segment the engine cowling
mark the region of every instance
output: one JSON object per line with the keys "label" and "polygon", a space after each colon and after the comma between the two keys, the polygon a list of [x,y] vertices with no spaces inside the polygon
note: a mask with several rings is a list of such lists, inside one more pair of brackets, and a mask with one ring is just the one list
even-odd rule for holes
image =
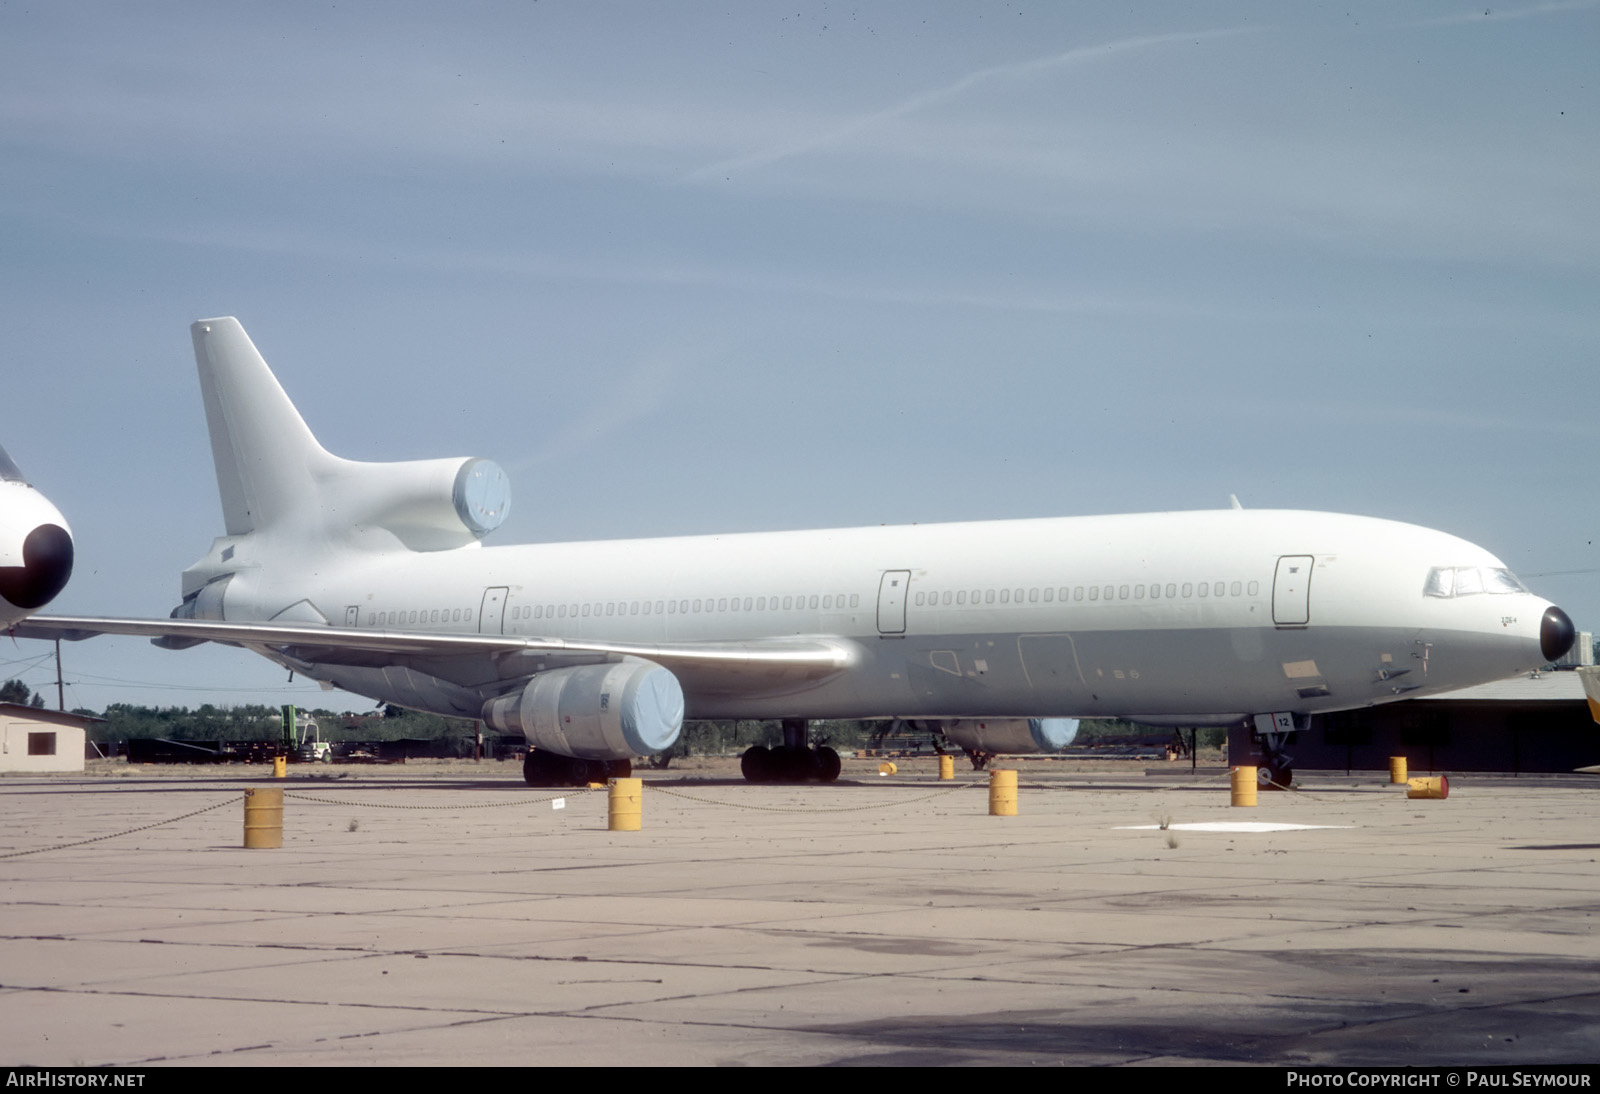
{"label": "engine cowling", "polygon": [[609,760],[656,754],[673,746],[682,728],[685,710],[683,693],[677,678],[666,668],[644,660],[551,670],[534,676],[520,691],[495,698],[484,705],[481,718],[489,727],[502,732],[521,732],[532,747],[582,759]]}
{"label": "engine cowling", "polygon": [[941,722],[942,733],[954,744],[967,751],[994,755],[1047,753],[1059,751],[1072,743],[1078,732],[1079,720],[1070,718],[1046,718],[1042,719],[952,719]]}

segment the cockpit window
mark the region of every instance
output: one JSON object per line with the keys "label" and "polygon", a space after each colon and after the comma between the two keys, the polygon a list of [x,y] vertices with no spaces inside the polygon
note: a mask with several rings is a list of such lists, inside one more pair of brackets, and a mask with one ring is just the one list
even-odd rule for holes
{"label": "cockpit window", "polygon": [[1512,572],[1504,568],[1470,567],[1435,567],[1429,572],[1423,595],[1442,598],[1459,597],[1483,593],[1498,594],[1527,593],[1527,589]]}
{"label": "cockpit window", "polygon": [[2,448],[0,448],[0,481],[26,482],[20,470]]}

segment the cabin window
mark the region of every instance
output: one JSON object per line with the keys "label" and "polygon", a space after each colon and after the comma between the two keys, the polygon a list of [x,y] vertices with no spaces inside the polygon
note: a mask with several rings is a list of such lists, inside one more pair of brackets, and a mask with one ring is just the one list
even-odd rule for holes
{"label": "cabin window", "polygon": [[[1073,599],[1076,601],[1080,601],[1084,600],[1085,588],[1080,586],[1076,588],[1075,586]],[[1063,601],[1065,598],[1065,590],[1063,590]]]}
{"label": "cabin window", "polygon": [[1043,589],[1043,599],[1045,603],[1049,603],[1053,602],[1054,593],[1054,589],[1050,588]]}
{"label": "cabin window", "polygon": [[1258,595],[1259,589],[1259,581],[1253,581],[1249,583],[1247,590],[1248,595],[1253,596]]}
{"label": "cabin window", "polygon": [[964,590],[959,590],[956,595],[956,605],[965,605],[968,593]]}
{"label": "cabin window", "polygon": [[1231,596],[1239,596],[1242,591],[1242,583],[1238,581],[1234,581],[1231,585],[1230,592]]}
{"label": "cabin window", "polygon": [[851,594],[850,599],[850,607],[855,608],[859,606],[859,594]]}
{"label": "cabin window", "polygon": [[1010,590],[1002,589],[999,593],[999,603],[1004,604],[1009,603],[1010,597]]}
{"label": "cabin window", "polygon": [[1135,592],[1134,599],[1144,599],[1145,589],[1144,585],[1140,584],[1135,587]]}
{"label": "cabin window", "polygon": [[1099,596],[1100,588],[1098,587],[1090,587],[1088,591],[1089,593],[1088,599],[1091,601],[1097,601]]}
{"label": "cabin window", "polygon": [[1152,584],[1150,587],[1150,595],[1152,599],[1159,599],[1161,596],[1161,586],[1158,584]]}
{"label": "cabin window", "polygon": [[1124,585],[1120,587],[1119,594],[1120,599],[1129,599],[1129,586]]}

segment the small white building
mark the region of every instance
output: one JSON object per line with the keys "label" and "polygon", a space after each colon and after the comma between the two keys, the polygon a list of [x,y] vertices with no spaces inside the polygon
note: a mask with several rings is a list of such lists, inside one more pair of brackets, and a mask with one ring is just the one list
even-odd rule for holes
{"label": "small white building", "polygon": [[81,772],[85,770],[86,726],[101,719],[7,703],[0,703],[0,773]]}

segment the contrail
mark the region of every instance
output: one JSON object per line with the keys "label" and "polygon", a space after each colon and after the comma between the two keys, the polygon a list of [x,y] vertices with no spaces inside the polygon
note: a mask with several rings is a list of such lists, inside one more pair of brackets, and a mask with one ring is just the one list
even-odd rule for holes
{"label": "contrail", "polygon": [[694,181],[747,168],[763,166],[831,145],[934,104],[950,101],[981,84],[1002,78],[1024,76],[1048,70],[1096,61],[1118,54],[1179,41],[1196,41],[1253,32],[1249,27],[1174,33],[1132,37],[1086,47],[1080,47],[1044,57],[977,70],[946,86],[917,94],[887,108],[860,116],[815,136],[706,165],[684,176],[684,181]]}

